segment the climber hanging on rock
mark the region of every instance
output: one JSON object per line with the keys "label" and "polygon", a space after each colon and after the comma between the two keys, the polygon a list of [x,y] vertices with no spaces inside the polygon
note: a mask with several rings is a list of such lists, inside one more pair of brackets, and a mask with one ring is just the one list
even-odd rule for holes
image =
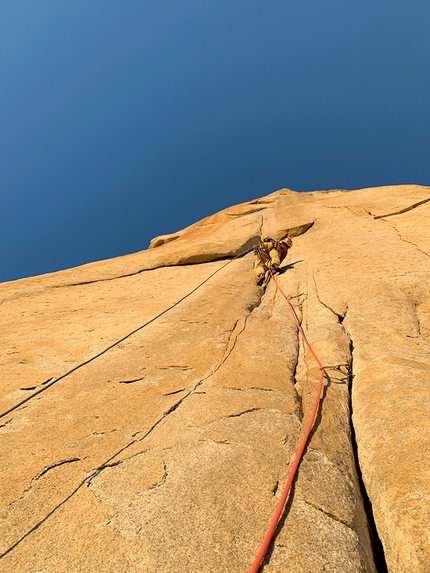
{"label": "climber hanging on rock", "polygon": [[257,277],[257,284],[259,285],[266,286],[270,278],[270,270],[274,273],[279,271],[280,264],[287,256],[289,248],[291,248],[293,243],[291,238],[287,237],[279,241],[269,237],[260,240],[260,244],[255,247],[254,252],[256,256],[255,266],[255,270]]}

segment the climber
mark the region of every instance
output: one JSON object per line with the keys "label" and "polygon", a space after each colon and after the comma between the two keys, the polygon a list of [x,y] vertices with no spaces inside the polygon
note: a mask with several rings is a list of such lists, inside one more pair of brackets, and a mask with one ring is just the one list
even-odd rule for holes
{"label": "climber", "polygon": [[[270,268],[272,272],[278,272],[280,263],[286,258],[289,248],[291,248],[293,243],[291,238],[287,237],[280,241],[268,237],[260,241],[259,245],[253,250],[257,258],[255,264],[255,270],[257,277],[257,284],[262,285],[264,281],[266,273]],[[268,276],[265,284],[267,284],[269,276]]]}

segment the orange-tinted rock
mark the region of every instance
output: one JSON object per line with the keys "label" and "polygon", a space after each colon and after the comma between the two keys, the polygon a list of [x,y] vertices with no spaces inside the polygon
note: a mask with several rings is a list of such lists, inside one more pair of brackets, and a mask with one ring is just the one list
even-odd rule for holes
{"label": "orange-tinted rock", "polygon": [[[430,189],[414,185],[350,191],[298,193],[285,189],[258,200],[226,209],[174,234],[154,239],[149,250],[68,270],[0,285],[2,412],[121,339],[125,339],[0,419],[1,572],[180,572],[249,571],[277,503],[314,400],[320,370],[302,343],[285,302],[271,282],[264,293],[255,284],[252,252],[227,264],[225,259],[251,249],[261,235],[294,236],[294,243],[278,281],[291,299],[307,335],[329,374],[319,414],[264,572],[376,572],[357,472],[350,417],[351,401],[359,464],[390,573],[430,571],[429,515],[429,466],[430,294]],[[171,306],[170,310],[144,328],[138,328]]]}

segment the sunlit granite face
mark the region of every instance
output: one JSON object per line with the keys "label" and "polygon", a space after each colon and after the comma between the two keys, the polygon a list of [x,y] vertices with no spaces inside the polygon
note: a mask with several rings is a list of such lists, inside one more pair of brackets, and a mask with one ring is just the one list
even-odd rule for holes
{"label": "sunlit granite face", "polygon": [[[293,244],[278,280],[293,304],[304,330],[328,373],[319,414],[264,572],[375,572],[375,568],[358,473],[363,480],[389,573],[429,573],[430,553],[427,531],[430,520],[428,491],[430,343],[430,188],[417,186],[395,186],[360,190],[299,193],[284,189],[260,199],[226,209],[174,234],[153,239],[149,250],[60,272],[0,285],[1,319],[0,401],[2,413],[76,366],[82,366],[0,419],[1,572],[87,572],[180,573],[248,572],[265,534],[312,407],[320,371],[302,345],[287,307],[271,281],[264,291],[255,284],[252,247],[263,236],[293,236]],[[85,363],[112,345],[112,349]]]}

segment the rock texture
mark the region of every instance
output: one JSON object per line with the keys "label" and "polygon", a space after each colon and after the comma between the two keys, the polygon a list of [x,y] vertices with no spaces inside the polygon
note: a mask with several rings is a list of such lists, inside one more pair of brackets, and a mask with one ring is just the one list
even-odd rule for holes
{"label": "rock texture", "polygon": [[[300,339],[287,307],[272,281],[264,292],[254,283],[252,253],[243,254],[263,235],[296,237],[278,282],[290,297],[308,338],[327,369],[328,376],[313,432],[274,542],[261,570],[267,573],[373,573],[377,571],[427,573],[430,569],[429,419],[430,361],[430,187],[399,186],[347,191],[300,193],[284,189],[258,200],[224,210],[177,233],[153,239],[149,250],[60,272],[0,285],[1,339],[1,412],[43,388],[47,389],[0,418],[1,476],[0,571],[6,573],[112,572],[133,573],[249,572],[280,495],[313,403],[320,372]],[[85,362],[80,368],[50,386],[51,381]],[[107,352],[87,361],[122,338]],[[378,550],[378,536],[385,554]]]}

